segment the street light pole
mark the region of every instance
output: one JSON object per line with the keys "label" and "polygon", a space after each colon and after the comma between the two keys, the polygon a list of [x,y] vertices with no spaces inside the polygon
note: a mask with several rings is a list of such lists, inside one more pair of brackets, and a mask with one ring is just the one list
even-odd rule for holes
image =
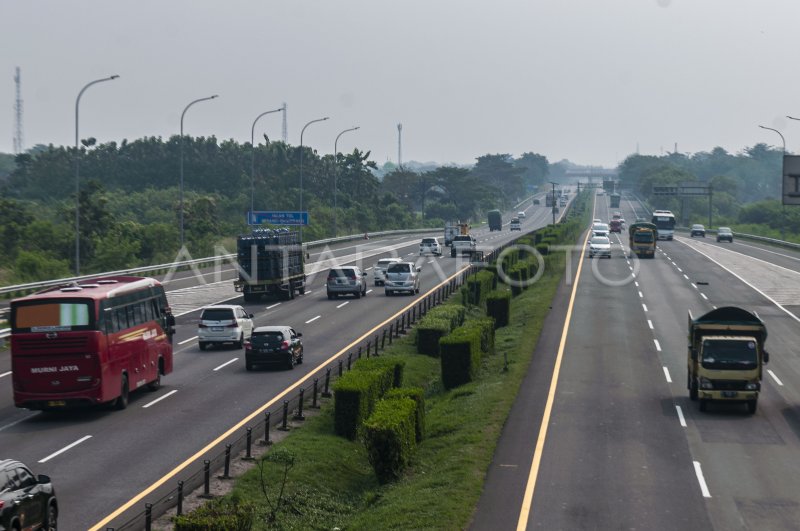
{"label": "street light pole", "polygon": [[337,212],[337,207],[338,185],[337,181],[338,173],[338,150],[337,146],[339,137],[348,132],[358,130],[361,126],[354,126],[354,127],[341,131],[337,136],[335,140],[334,155],[334,237],[338,237],[337,222],[338,215]]}
{"label": "street light pole", "polygon": [[[784,241],[785,239],[786,215],[785,206],[783,203],[783,197],[781,197],[782,211],[782,218],[781,237]],[[783,157],[787,156],[786,155],[786,144],[785,139],[781,132],[776,129],[763,126],[759,124],[759,127],[763,129],[772,131],[776,133],[781,137],[783,145]],[[787,115],[787,118],[793,120],[797,120],[799,119]],[[782,186],[784,178],[782,174],[781,179],[781,186]]]}
{"label": "street light pole", "polygon": [[[250,211],[252,217],[254,210],[254,158],[255,154],[254,135],[254,131],[256,123],[260,118],[268,114],[279,112],[284,110],[282,106],[281,108],[264,112],[257,116],[253,122],[251,129],[251,200]],[[251,218],[250,222],[252,225],[253,221]]]}
{"label": "street light pole", "polygon": [[76,191],[76,209],[75,228],[76,232],[75,249],[75,268],[76,276],[80,276],[80,182],[79,171],[80,165],[79,136],[79,106],[80,100],[84,92],[92,85],[103,82],[117,79],[120,75],[114,75],[104,78],[95,80],[85,85],[81,90],[76,98],[75,111],[75,169]]}
{"label": "street light pole", "polygon": [[552,186],[552,211],[553,225],[557,224],[556,223],[556,202],[555,187],[557,183],[551,181],[550,183]]}
{"label": "street light pole", "polygon": [[195,100],[189,103],[184,109],[181,115],[180,126],[180,184],[179,188],[180,232],[180,248],[183,249],[184,245],[184,147],[184,138],[183,129],[184,117],[189,108],[193,105],[199,102],[215,99],[219,96],[215,94],[211,96]]}
{"label": "street light pole", "polygon": [[[301,217],[303,210],[303,136],[306,128],[312,124],[315,123],[328,120],[330,117],[323,117],[323,118],[312,120],[304,125],[301,131],[300,152],[300,207]],[[301,242],[302,240],[302,225],[301,223],[300,228]]]}

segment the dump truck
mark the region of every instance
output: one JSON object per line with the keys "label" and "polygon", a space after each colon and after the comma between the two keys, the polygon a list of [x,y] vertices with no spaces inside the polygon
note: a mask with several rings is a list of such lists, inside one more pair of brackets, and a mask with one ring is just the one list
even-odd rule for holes
{"label": "dump truck", "polygon": [[245,301],[254,301],[265,295],[286,299],[293,299],[296,293],[304,294],[306,278],[304,267],[305,254],[302,245],[299,232],[286,229],[254,229],[251,234],[238,236],[237,241],[237,256],[239,279],[233,282],[235,290],[242,293]]}
{"label": "dump truck", "polygon": [[502,216],[500,210],[490,210],[487,215],[490,232],[497,230],[498,231],[502,231]]}
{"label": "dump truck", "polygon": [[655,254],[657,237],[657,229],[654,224],[646,222],[638,222],[632,224],[628,227],[629,239],[629,245],[631,256],[635,255],[640,258],[654,258]]}
{"label": "dump truck", "polygon": [[699,401],[699,411],[706,411],[709,401],[745,402],[749,414],[756,412],[762,377],[762,367],[769,362],[769,355],[765,349],[767,334],[766,326],[757,315],[739,307],[728,306],[715,309],[695,319],[690,310],[688,314],[688,366],[687,385],[691,401]]}

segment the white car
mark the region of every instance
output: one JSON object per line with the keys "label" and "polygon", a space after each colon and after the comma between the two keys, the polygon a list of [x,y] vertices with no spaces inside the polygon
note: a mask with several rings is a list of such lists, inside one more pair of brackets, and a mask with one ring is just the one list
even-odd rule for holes
{"label": "white car", "polygon": [[252,314],[248,314],[243,307],[236,305],[214,305],[205,307],[201,312],[197,335],[200,350],[204,350],[209,346],[215,344],[232,343],[237,348],[242,348],[245,341],[249,341],[253,330]]}
{"label": "white car", "polygon": [[441,256],[442,254],[441,246],[437,238],[433,237],[427,237],[422,239],[419,245],[419,255],[432,254],[436,255]]}
{"label": "white car", "polygon": [[521,227],[520,220],[517,218],[512,218],[510,222],[510,231],[521,231]]}
{"label": "white car", "polygon": [[419,273],[421,268],[415,266],[414,262],[399,262],[390,265],[387,270],[385,285],[385,294],[388,296],[400,291],[412,294],[419,293],[420,285]]}
{"label": "white car", "polygon": [[373,278],[375,286],[379,286],[384,285],[386,277],[386,271],[389,266],[390,265],[401,261],[401,258],[397,257],[392,258],[385,258],[379,259],[377,263],[373,266]]}
{"label": "white car", "polygon": [[592,226],[592,233],[593,237],[596,236],[608,237],[609,233],[609,228],[608,224],[602,223],[594,223]]}
{"label": "white car", "polygon": [[523,219],[526,217],[526,213],[523,211],[519,211],[517,214],[517,218],[522,219]]}
{"label": "white car", "polygon": [[594,256],[611,258],[611,246],[609,238],[606,236],[593,236],[589,242],[589,257],[593,258]]}

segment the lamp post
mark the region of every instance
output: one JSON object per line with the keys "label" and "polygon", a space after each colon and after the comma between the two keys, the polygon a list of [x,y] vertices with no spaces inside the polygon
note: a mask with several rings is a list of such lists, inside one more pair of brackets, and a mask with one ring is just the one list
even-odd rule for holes
{"label": "lamp post", "polygon": [[76,276],[80,276],[80,183],[79,170],[80,166],[79,135],[79,106],[80,100],[84,92],[92,85],[103,82],[117,79],[120,75],[114,75],[104,78],[95,80],[85,85],[81,90],[76,98],[75,111],[75,169],[76,191],[76,209],[75,228],[76,232],[75,249],[75,268]]}
{"label": "lamp post", "polygon": [[[301,131],[300,152],[300,211],[302,217],[303,207],[303,136],[306,128],[312,124],[315,123],[328,120],[330,117],[323,117],[323,118],[312,120],[305,124]],[[302,225],[301,223],[300,228],[301,242],[302,240]]]}
{"label": "lamp post", "polygon": [[[254,158],[255,154],[254,135],[254,131],[256,123],[260,118],[268,114],[279,112],[285,109],[282,107],[277,109],[264,112],[257,116],[253,122],[251,129],[251,202],[250,208],[251,216],[253,216],[254,208]],[[249,222],[253,223],[252,218]]]}
{"label": "lamp post", "polygon": [[556,202],[555,187],[557,183],[551,181],[550,183],[552,186],[552,211],[553,225],[557,224],[556,223]]}
{"label": "lamp post", "polygon": [[[785,139],[781,132],[776,129],[759,125],[759,127],[763,129],[772,131],[776,133],[781,137],[783,146],[783,155],[785,158],[786,152],[786,144]],[[785,240],[785,233],[786,219],[785,206],[783,203],[783,198],[781,198],[782,208],[782,217],[781,238]],[[798,120],[798,118],[794,118],[787,115],[787,118],[794,120]],[[780,178],[783,180],[783,176]]]}
{"label": "lamp post", "polygon": [[184,148],[183,150],[184,143],[183,124],[185,115],[188,109],[193,105],[199,102],[215,99],[219,96],[215,94],[211,96],[197,99],[189,103],[184,109],[181,115],[180,126],[180,184],[179,188],[180,232],[180,248],[183,249],[184,245]]}
{"label": "lamp post", "polygon": [[354,126],[354,127],[341,131],[337,136],[335,140],[334,155],[334,237],[338,237],[337,224],[337,217],[338,219],[337,208],[338,184],[337,182],[338,170],[338,147],[337,149],[338,140],[342,135],[348,132],[358,130],[361,126]]}

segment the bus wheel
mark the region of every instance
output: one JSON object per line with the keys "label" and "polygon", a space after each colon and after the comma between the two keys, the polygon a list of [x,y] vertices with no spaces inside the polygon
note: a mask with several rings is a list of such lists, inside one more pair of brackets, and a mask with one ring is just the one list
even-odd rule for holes
{"label": "bus wheel", "polygon": [[161,378],[163,363],[163,359],[159,359],[158,366],[158,370],[157,374],[156,379],[148,383],[147,387],[149,391],[155,391],[159,389],[161,385]]}
{"label": "bus wheel", "polygon": [[119,410],[123,410],[127,408],[129,399],[129,395],[128,378],[126,374],[122,374],[122,379],[120,395],[117,399],[115,403],[115,407]]}

